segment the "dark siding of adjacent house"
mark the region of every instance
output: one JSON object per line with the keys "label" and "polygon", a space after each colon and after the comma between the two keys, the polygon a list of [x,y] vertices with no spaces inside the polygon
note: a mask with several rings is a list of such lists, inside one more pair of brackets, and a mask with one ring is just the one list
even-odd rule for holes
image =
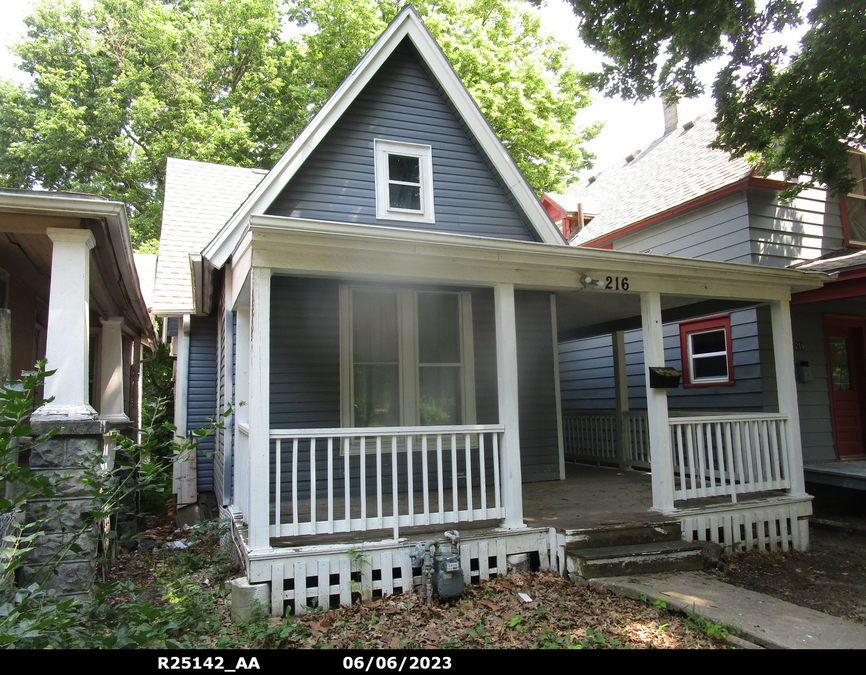
{"label": "dark siding of adjacent house", "polygon": [[[267,210],[268,214],[392,227],[419,229],[528,241],[540,240],[522,210],[517,207],[510,190],[506,188],[438,85],[426,70],[413,47],[405,40],[376,74]],[[373,142],[376,138],[432,146],[435,225],[376,219]]]}
{"label": "dark siding of adjacent house", "polygon": [[[187,405],[187,432],[208,426],[210,420],[214,418],[216,410],[217,362],[217,323],[215,315],[205,317],[191,317],[189,355],[189,379]],[[197,458],[197,479],[199,492],[214,491],[213,470],[214,436],[211,435],[199,440]]]}
{"label": "dark siding of adjacent house", "polygon": [[[670,410],[697,411],[773,411],[776,407],[772,344],[767,309],[759,308],[730,313],[735,386],[668,389],[668,398]],[[611,411],[615,408],[612,338],[608,335],[560,344],[559,354],[563,412],[590,411]],[[642,334],[640,330],[625,332],[625,346],[629,393],[629,405],[632,410],[646,410],[646,405]],[[682,370],[678,324],[664,325],[665,365]]]}

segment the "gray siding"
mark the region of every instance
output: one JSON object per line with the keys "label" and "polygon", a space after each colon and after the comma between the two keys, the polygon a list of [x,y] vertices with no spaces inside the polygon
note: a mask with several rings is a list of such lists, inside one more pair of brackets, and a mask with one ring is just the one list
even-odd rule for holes
{"label": "gray siding", "polygon": [[[423,66],[413,47],[405,41],[382,67],[267,210],[268,214],[363,224],[431,230],[519,240],[540,240],[523,212],[517,208],[510,191],[505,188],[448,100]],[[433,180],[436,221],[434,225],[376,219],[373,141],[377,138],[432,146]]]}
{"label": "gray siding", "polygon": [[[668,389],[668,397],[670,410],[695,411],[769,411],[775,406],[775,380],[767,381],[767,365],[772,363],[772,348],[768,344],[768,320],[763,309],[750,309],[730,313],[735,384],[731,386]],[[612,341],[609,335],[562,343],[559,347],[562,406],[564,411],[613,410],[615,406]],[[642,335],[640,330],[625,332],[625,346],[630,408],[634,410],[646,409],[645,383]],[[665,365],[682,370],[678,324],[666,324],[664,328]],[[772,394],[766,391],[770,383]]]}
{"label": "gray siding", "polygon": [[780,203],[775,193],[766,191],[756,191],[749,194],[750,236],[753,263],[777,267],[785,267],[797,262],[814,259],[843,247],[844,242],[840,212],[839,198],[828,198],[823,190],[806,190],[790,204]]}
{"label": "gray siding", "polygon": [[[200,317],[192,316],[190,325],[189,370],[187,408],[187,433],[208,426],[215,415],[216,403],[217,368],[217,322],[214,316]],[[199,441],[197,455],[197,480],[199,492],[214,491],[213,471],[214,437],[212,433]]]}
{"label": "gray siding", "polygon": [[749,214],[745,193],[738,192],[670,218],[661,223],[642,228],[618,238],[614,243],[614,250],[651,252],[656,254],[734,262],[751,262],[751,251],[749,243]]}
{"label": "gray siding", "polygon": [[521,467],[523,482],[529,482],[559,479],[559,452],[553,348],[554,342],[550,309],[550,295],[542,292],[519,291],[515,294],[517,329],[519,417],[521,452]]}

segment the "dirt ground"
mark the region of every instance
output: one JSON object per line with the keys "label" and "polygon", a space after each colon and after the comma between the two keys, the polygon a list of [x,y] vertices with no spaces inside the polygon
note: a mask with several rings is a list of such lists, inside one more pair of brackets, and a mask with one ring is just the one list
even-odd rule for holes
{"label": "dirt ground", "polygon": [[817,497],[813,505],[815,514],[810,527],[811,541],[810,551],[767,554],[759,551],[743,552],[726,557],[719,569],[712,572],[719,578],[740,587],[763,593],[803,606],[866,625],[866,494],[809,485],[809,492]]}

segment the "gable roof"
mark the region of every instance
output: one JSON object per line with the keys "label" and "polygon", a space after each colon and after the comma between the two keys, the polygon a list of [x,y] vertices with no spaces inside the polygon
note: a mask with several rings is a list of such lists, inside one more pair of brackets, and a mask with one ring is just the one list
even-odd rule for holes
{"label": "gable roof", "polygon": [[263,179],[266,171],[185,160],[168,158],[161,236],[153,298],[153,312],[158,315],[194,313],[193,288],[189,254],[200,250],[210,242],[236,210],[238,206]]}
{"label": "gable roof", "polygon": [[405,6],[367,53],[261,182],[201,253],[215,268],[224,265],[240,240],[250,216],[263,214],[273,201],[376,73],[404,39],[409,39],[426,65],[436,78],[497,172],[538,231],[543,242],[564,245],[563,239],[511,157],[498,138],[414,8]]}
{"label": "gable roof", "polygon": [[721,189],[751,176],[753,169],[744,159],[733,159],[724,151],[707,147],[716,138],[716,128],[710,111],[668,133],[628,158],[600,172],[592,182],[583,182],[561,195],[551,194],[546,196],[567,212],[577,212],[577,205],[581,204],[584,215],[593,215],[592,221],[570,238],[573,245],[585,244]]}

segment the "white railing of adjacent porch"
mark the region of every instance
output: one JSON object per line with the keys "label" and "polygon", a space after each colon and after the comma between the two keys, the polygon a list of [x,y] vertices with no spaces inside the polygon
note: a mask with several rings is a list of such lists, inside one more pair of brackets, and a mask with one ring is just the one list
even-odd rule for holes
{"label": "white railing of adjacent porch", "polygon": [[679,500],[728,495],[736,503],[738,494],[791,488],[786,432],[787,416],[779,414],[746,413],[741,415],[723,414],[670,419],[672,446],[677,484],[673,499]]}
{"label": "white railing of adjacent porch", "polygon": [[[615,412],[610,411],[563,413],[564,452],[567,461],[617,465],[618,461]],[[647,415],[646,411],[631,411],[623,414],[628,426],[628,446],[626,454],[627,462],[631,467],[650,468],[650,457]]]}
{"label": "white railing of adjacent porch", "polygon": [[469,426],[327,429],[271,429],[271,507],[270,537],[391,529],[396,539],[401,527],[466,522],[504,518],[500,477],[503,425],[473,425]]}

